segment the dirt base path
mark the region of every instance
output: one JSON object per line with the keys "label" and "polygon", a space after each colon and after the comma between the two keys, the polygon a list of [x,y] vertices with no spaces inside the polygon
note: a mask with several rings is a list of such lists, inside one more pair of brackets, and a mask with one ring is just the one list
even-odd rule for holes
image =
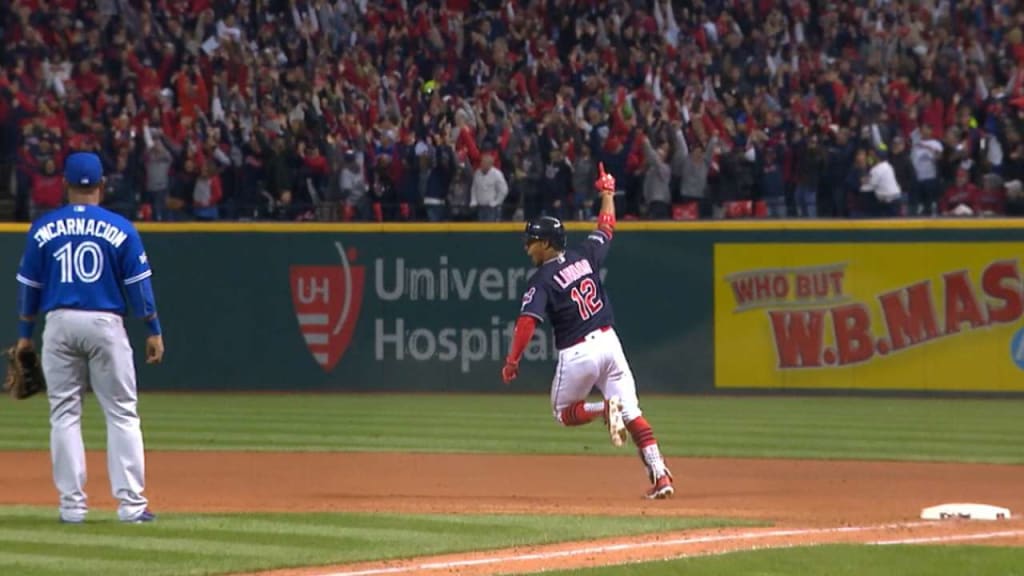
{"label": "dirt base path", "polygon": [[[568,559],[599,564],[768,546],[840,541],[871,542],[896,538],[941,538],[937,542],[956,541],[946,537],[985,534],[979,541],[1024,544],[1024,526],[1019,522],[918,523],[921,508],[945,502],[980,502],[1008,507],[1016,514],[1024,513],[1024,466],[873,462],[722,459],[669,459],[678,484],[675,499],[653,502],[641,498],[647,482],[637,457],[444,455],[351,453],[157,452],[148,454],[147,481],[153,508],[158,512],[360,511],[414,513],[506,513],[711,516],[770,520],[775,526],[766,530],[736,529],[622,540],[634,544],[593,552],[594,543],[565,545],[561,549],[584,550],[567,556],[542,556],[534,566],[512,561],[517,572],[569,566]],[[0,451],[0,504],[56,505],[48,453]],[[113,508],[102,452],[88,454],[90,500],[94,508]],[[446,567],[444,574],[499,574],[501,563],[481,562],[473,565]],[[406,573],[423,562],[409,561],[379,573]],[[502,553],[460,555],[452,558],[500,558]],[[675,541],[719,535],[708,541]],[[325,574],[333,571],[320,569],[307,573]]]}

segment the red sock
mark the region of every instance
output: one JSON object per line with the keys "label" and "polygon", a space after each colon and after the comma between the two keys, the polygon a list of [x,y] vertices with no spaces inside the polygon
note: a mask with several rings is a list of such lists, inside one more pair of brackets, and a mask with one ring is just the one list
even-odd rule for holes
{"label": "red sock", "polygon": [[641,450],[649,446],[656,444],[656,440],[652,429],[644,417],[641,416],[625,424],[636,446]]}
{"label": "red sock", "polygon": [[670,475],[662,457],[653,432],[646,419],[641,416],[627,423],[626,426],[632,437],[638,449],[639,456],[648,470],[652,482],[665,475]]}
{"label": "red sock", "polygon": [[566,426],[577,426],[586,424],[603,415],[604,411],[604,403],[587,403],[580,401],[565,408],[560,412],[559,417],[562,424]]}

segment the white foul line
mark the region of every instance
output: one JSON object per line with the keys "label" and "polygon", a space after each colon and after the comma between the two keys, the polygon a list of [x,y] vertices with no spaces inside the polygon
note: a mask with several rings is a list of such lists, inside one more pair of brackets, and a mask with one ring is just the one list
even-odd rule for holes
{"label": "white foul line", "polygon": [[638,542],[598,546],[590,546],[558,551],[531,553],[500,557],[493,557],[443,562],[431,562],[400,567],[376,568],[352,571],[323,573],[319,576],[375,576],[406,573],[423,570],[450,570],[455,568],[493,564],[553,559],[637,549],[669,547],[686,544],[697,544],[755,540],[778,537],[853,533],[877,530],[911,528],[922,526],[934,525],[936,522],[911,522],[904,523],[826,528],[743,532],[735,534],[695,537],[687,537],[660,541]]}
{"label": "white foul line", "polygon": [[1013,530],[1011,531],[990,532],[984,533],[939,536],[933,537],[924,537],[882,541],[873,542],[872,544],[877,545],[915,544],[930,543],[953,542],[992,539],[1010,537],[1024,536],[1024,530]]}

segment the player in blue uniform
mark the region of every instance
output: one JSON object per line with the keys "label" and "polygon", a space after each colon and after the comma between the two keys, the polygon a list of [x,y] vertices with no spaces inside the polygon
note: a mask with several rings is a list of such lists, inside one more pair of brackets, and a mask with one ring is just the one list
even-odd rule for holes
{"label": "player in blue uniform", "polygon": [[150,334],[146,341],[146,361],[153,364],[162,361],[164,347],[150,279],[152,272],[138,232],[129,221],[99,206],[104,181],[100,159],[93,153],[74,153],[66,159],[64,176],[68,205],[39,218],[31,227],[16,278],[19,284],[19,349],[32,347],[35,320],[44,314],[42,366],[48,387],[51,428],[51,451],[54,481],[60,496],[60,521],[81,524],[87,515],[86,464],[81,431],[82,398],[86,385],[91,386],[103,410],[107,424],[108,468],[113,496],[119,501],[118,516],[123,522],[148,522],[155,519],[143,494],[145,481],[144,447],[137,407],[137,391],[133,352],[123,324],[127,298],[135,315],[144,319]]}
{"label": "player in blue uniform", "polygon": [[[615,223],[614,199],[615,181],[601,166],[597,185],[603,197],[597,229],[588,236],[576,250],[566,249],[565,230],[560,220],[542,216],[526,225],[526,251],[539,270],[530,278],[524,295],[509,354],[502,372],[506,385],[517,377],[520,357],[531,339],[538,322],[550,321],[559,353],[556,373],[552,383],[551,400],[555,418],[564,426],[582,425],[604,417],[613,445],[624,445],[627,434],[631,436],[645,465],[652,485],[646,496],[652,499],[665,499],[675,494],[671,474],[662,457],[652,429],[641,412],[633,376],[615,331],[612,307],[601,280],[600,271],[611,244]],[[594,387],[599,389],[605,398],[603,402],[585,402]]]}

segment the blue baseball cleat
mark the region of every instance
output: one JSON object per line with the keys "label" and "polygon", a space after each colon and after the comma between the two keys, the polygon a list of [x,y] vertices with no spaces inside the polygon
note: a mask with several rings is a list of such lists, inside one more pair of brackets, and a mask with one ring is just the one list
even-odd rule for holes
{"label": "blue baseball cleat", "polygon": [[152,522],[156,521],[156,515],[149,511],[149,509],[146,509],[134,518],[121,521],[125,523],[136,524]]}

